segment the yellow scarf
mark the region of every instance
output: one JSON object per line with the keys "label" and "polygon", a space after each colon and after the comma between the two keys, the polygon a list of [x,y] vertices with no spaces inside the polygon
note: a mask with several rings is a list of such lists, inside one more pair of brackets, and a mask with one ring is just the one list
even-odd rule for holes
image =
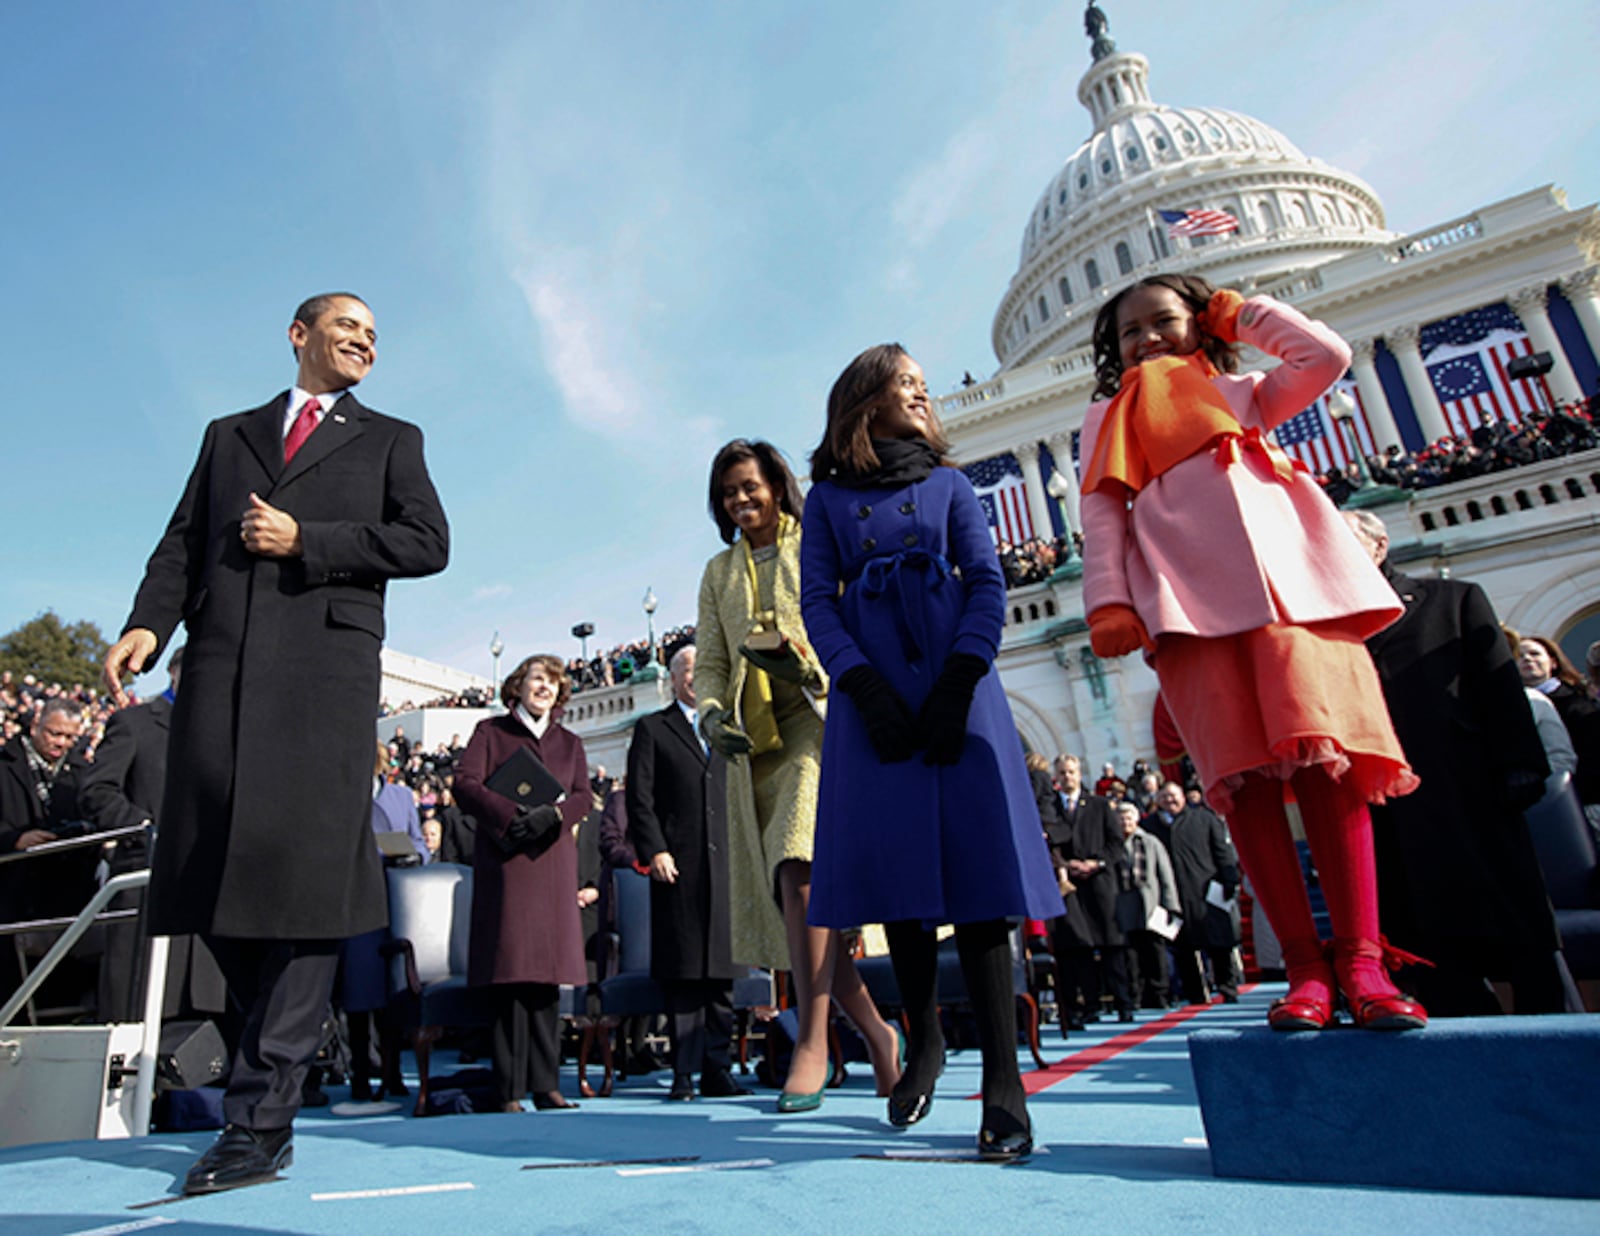
{"label": "yellow scarf", "polygon": [[[757,756],[780,750],[783,745],[774,707],[771,679],[766,671],[747,661],[745,667],[746,675],[741,704],[742,719],[745,730],[753,745],[752,755]],[[765,619],[771,617],[770,611],[762,611],[758,572],[748,540],[741,536],[740,543],[742,547],[750,595],[749,613],[754,614],[750,634],[765,628]],[[788,515],[780,513],[777,537],[778,555],[782,556],[785,534],[795,521]]]}

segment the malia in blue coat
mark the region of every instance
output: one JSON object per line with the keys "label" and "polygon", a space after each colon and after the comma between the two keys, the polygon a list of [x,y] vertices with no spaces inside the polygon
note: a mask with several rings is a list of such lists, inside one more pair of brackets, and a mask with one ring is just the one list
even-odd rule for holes
{"label": "malia in blue coat", "polygon": [[1063,913],[1017,735],[994,664],[1004,621],[1004,583],[984,516],[968,481],[944,459],[947,450],[919,365],[897,345],[879,345],[856,357],[829,394],[827,433],[811,460],[813,482],[803,520],[801,603],[808,633],[835,686],[824,736],[810,916],[813,925],[836,927],[883,921],[910,1027],[908,1065],[889,1099],[889,1121],[902,1128],[926,1115],[944,1055],[937,1013],[935,927],[953,922],[982,1045],[984,1110],[978,1150],[986,1158],[1012,1160],[1031,1152],[1031,1135],[1017,1063],[1009,919],[1053,917]]}

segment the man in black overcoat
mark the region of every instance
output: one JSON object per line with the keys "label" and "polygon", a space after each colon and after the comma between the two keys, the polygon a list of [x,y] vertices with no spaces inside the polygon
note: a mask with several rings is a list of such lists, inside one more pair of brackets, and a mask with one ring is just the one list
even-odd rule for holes
{"label": "man in black overcoat", "polygon": [[172,714],[168,776],[150,889],[150,929],[157,934],[200,933],[211,947],[244,1014],[241,1042],[230,1069],[223,1135],[187,1176],[185,1192],[208,1192],[268,1180],[292,1159],[291,1127],[333,982],[340,939],[381,927],[387,919],[385,888],[370,828],[372,759],[387,581],[440,572],[448,559],[448,525],[425,466],[421,431],[363,406],[351,392],[375,362],[376,331],[371,311],[358,297],[340,292],[311,298],[298,309],[287,333],[298,363],[296,386],[258,408],[211,422],[183,495],[148,564],[122,635],[106,656],[105,677],[121,701],[121,675],[150,665],[181,621],[188,629],[183,685]]}
{"label": "man in black overcoat", "polygon": [[1237,894],[1240,878],[1237,855],[1221,817],[1202,804],[1188,804],[1182,787],[1169,781],[1157,793],[1156,808],[1140,825],[1168,848],[1182,911],[1182,926],[1172,946],[1186,1000],[1192,1004],[1210,1003],[1210,991],[1204,973],[1202,955],[1210,955],[1215,986],[1226,1003],[1237,1003],[1239,977],[1233,953],[1239,941],[1234,914],[1207,903],[1208,884],[1217,882],[1224,897],[1230,900]]}
{"label": "man in black overcoat", "polygon": [[711,1098],[747,1094],[731,1074],[732,981],[736,973],[731,956],[725,758],[702,743],[696,725],[694,681],[695,648],[690,644],[678,650],[670,664],[674,703],[636,723],[628,755],[626,806],[629,835],[640,862],[648,865],[651,879],[651,974],[666,991],[670,1019],[674,1078],[669,1098],[686,1101],[695,1098],[695,1074],[700,1074],[699,1093]]}
{"label": "man in black overcoat", "polygon": [[[17,734],[0,746],[0,853],[26,852],[81,827],[80,782],[89,765],[75,749],[85,726],[81,705],[66,696],[45,698],[26,732]],[[8,863],[0,869],[0,922],[75,916],[95,892],[95,850],[88,848]],[[22,980],[12,937],[0,937],[0,1003],[13,993]],[[69,962],[45,988],[67,995],[65,988],[78,982]]]}
{"label": "man in black overcoat", "polygon": [[1085,1019],[1097,1021],[1102,992],[1101,967],[1095,952],[1099,949],[1118,1014],[1124,1021],[1132,1018],[1132,994],[1128,984],[1124,948],[1127,939],[1118,924],[1115,910],[1117,895],[1115,867],[1124,854],[1123,830],[1110,800],[1087,793],[1082,784],[1081,763],[1075,755],[1061,755],[1056,762],[1056,781],[1060,811],[1044,824],[1055,867],[1065,873],[1073,888],[1064,898],[1067,912],[1049,922],[1051,946],[1057,965],[1059,1022],[1063,1033],[1084,1027]]}
{"label": "man in black overcoat", "polygon": [[1388,534],[1381,520],[1369,512],[1347,513],[1347,521],[1406,606],[1403,617],[1368,641],[1398,738],[1422,786],[1411,794],[1371,808],[1379,885],[1380,924],[1390,943],[1434,962],[1434,968],[1412,966],[1401,976],[1435,1017],[1492,1014],[1502,1011],[1488,980],[1510,980],[1518,1013],[1562,1012],[1563,988],[1557,961],[1560,939],[1523,812],[1541,797],[1548,764],[1513,656],[1486,593],[1470,581],[1406,577],[1388,562]]}

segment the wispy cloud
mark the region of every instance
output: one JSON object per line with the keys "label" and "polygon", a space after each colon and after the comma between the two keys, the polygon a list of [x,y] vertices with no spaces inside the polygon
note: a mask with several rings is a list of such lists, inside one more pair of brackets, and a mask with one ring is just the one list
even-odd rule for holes
{"label": "wispy cloud", "polygon": [[478,603],[510,596],[515,592],[510,584],[505,582],[481,586],[473,590],[469,597],[469,603]]}
{"label": "wispy cloud", "polygon": [[622,442],[634,440],[654,422],[653,411],[630,377],[641,355],[637,346],[627,349],[631,353],[628,363],[613,354],[619,327],[616,315],[598,305],[572,281],[548,270],[518,274],[517,279],[536,322],[544,361],[561,394],[564,413],[576,426]]}

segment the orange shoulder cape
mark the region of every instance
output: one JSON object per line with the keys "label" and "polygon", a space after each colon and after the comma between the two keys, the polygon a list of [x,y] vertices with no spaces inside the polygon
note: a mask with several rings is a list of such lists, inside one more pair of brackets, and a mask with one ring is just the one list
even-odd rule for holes
{"label": "orange shoulder cape", "polygon": [[1218,371],[1203,351],[1183,356],[1158,357],[1123,372],[1121,388],[1107,408],[1093,452],[1084,473],[1082,491],[1091,493],[1115,481],[1135,493],[1174,465],[1204,449],[1220,436],[1241,436],[1242,427],[1213,381]]}

